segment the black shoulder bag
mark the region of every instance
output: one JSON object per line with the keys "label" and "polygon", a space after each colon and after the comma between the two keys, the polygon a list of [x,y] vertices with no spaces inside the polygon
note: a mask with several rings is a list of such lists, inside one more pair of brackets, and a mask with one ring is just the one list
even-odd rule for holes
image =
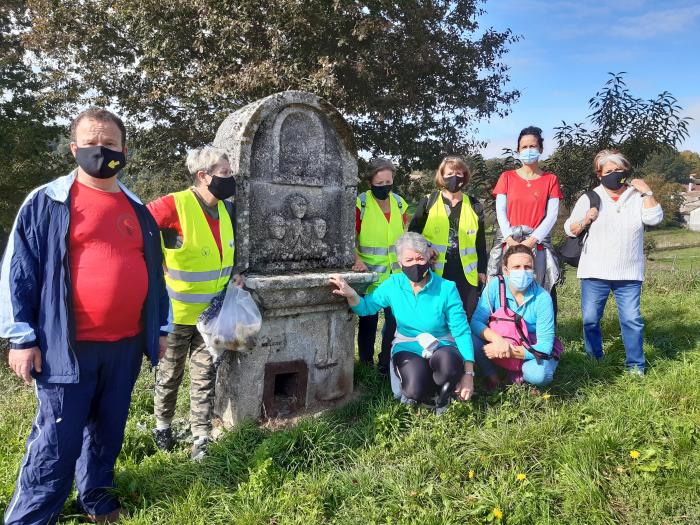
{"label": "black shoulder bag", "polygon": [[[559,253],[562,260],[573,267],[578,267],[579,262],[582,251],[589,233],[589,227],[586,227],[578,236],[573,238],[569,237],[566,240],[561,246]],[[600,196],[592,189],[585,194],[589,200],[589,209],[594,208],[600,211],[601,201]]]}

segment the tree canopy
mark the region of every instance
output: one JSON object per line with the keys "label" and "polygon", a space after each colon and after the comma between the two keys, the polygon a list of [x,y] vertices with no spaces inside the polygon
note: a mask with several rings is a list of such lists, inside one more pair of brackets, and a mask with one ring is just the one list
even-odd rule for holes
{"label": "tree canopy", "polygon": [[477,21],[482,12],[480,0],[415,0],[397,3],[384,0],[273,0],[265,3],[257,0],[177,0],[170,2],[147,0],[56,2],[52,0],[27,0],[33,28],[25,37],[26,45],[39,57],[48,99],[70,115],[79,104],[89,102],[116,107],[129,122],[145,130],[136,136],[138,149],[148,149],[149,168],[167,167],[185,148],[210,141],[222,117],[246,103],[280,90],[297,89],[315,92],[342,111],[353,126],[358,149],[397,159],[403,168],[412,169],[447,152],[464,151],[474,144],[471,131],[477,119],[505,114],[519,93],[506,89],[508,67],[501,61],[509,44],[517,40],[510,30],[482,29]]}
{"label": "tree canopy", "polygon": [[24,49],[21,36],[28,30],[29,22],[20,0],[6,0],[0,7],[0,145],[0,242],[1,246],[19,206],[31,189],[51,179],[65,167],[64,157],[60,153],[59,143],[62,129],[52,123],[54,115],[50,108],[37,98],[41,86],[38,77],[24,61]]}

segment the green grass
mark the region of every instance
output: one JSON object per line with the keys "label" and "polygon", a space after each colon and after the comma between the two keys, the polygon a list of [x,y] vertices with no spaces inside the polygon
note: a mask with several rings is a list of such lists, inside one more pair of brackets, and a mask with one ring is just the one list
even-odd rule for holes
{"label": "green grass", "polygon": [[[356,384],[363,394],[359,400],[323,417],[306,419],[296,427],[273,432],[248,423],[224,435],[201,465],[188,462],[185,445],[172,454],[157,452],[151,439],[153,374],[144,369],[136,389],[125,444],[117,468],[118,495],[132,515],[124,524],[318,524],[325,523],[460,524],[483,523],[532,524],[700,524],[700,315],[700,274],[653,264],[644,288],[642,306],[647,325],[645,349],[650,364],[646,378],[636,378],[623,373],[624,354],[612,298],[604,320],[606,358],[600,363],[591,362],[582,352],[578,283],[571,272],[559,293],[561,310],[558,331],[567,346],[553,384],[545,393],[521,386],[464,404],[454,404],[441,418],[423,409],[414,411],[393,401],[388,388],[369,368],[356,367]],[[35,408],[31,389],[21,386],[3,366],[0,378],[0,508],[7,506]],[[64,510],[66,524],[79,522],[73,495]],[[181,417],[187,413],[186,387],[177,411]],[[634,460],[629,452],[637,450],[641,456]]]}
{"label": "green grass", "polygon": [[674,269],[691,270],[700,271],[700,246],[697,247],[658,251],[653,252],[650,258],[655,262],[668,268]]}
{"label": "green grass", "polygon": [[651,228],[647,233],[647,239],[653,240],[655,245],[655,250],[667,250],[688,247],[700,246],[700,232],[694,232],[684,228],[674,227],[666,228]]}

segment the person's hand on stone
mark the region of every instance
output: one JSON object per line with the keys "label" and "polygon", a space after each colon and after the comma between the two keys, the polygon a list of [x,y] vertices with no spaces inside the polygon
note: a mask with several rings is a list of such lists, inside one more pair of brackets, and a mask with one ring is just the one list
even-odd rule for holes
{"label": "person's hand on stone", "polygon": [[366,265],[362,260],[356,252],[355,257],[355,261],[352,267],[353,272],[354,271],[361,272],[366,272],[369,270],[368,269]]}
{"label": "person's hand on stone", "polygon": [[343,278],[336,274],[331,276],[329,280],[330,284],[336,287],[336,289],[332,290],[332,293],[339,296],[345,297],[350,305],[351,306],[355,306],[360,303],[359,296],[357,293]]}
{"label": "person's hand on stone", "polygon": [[42,367],[42,359],[41,352],[38,346],[25,349],[11,349],[8,353],[8,362],[10,367],[18,377],[24,380],[26,384],[30,385],[33,379],[31,375],[32,369],[40,374]]}
{"label": "person's hand on stone", "polygon": [[239,274],[234,274],[232,277],[233,281],[236,287],[243,288],[245,284],[245,280],[243,276]]}

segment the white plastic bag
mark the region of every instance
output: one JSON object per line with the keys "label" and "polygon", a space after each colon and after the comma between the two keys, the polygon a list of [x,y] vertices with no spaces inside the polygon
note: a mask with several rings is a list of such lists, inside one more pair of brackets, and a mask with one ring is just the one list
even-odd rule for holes
{"label": "white plastic bag", "polygon": [[261,328],[262,317],[249,292],[240,288],[230,281],[225,291],[215,298],[210,305],[199,317],[197,326],[210,352],[217,361],[225,350],[236,350],[252,346],[254,338]]}

